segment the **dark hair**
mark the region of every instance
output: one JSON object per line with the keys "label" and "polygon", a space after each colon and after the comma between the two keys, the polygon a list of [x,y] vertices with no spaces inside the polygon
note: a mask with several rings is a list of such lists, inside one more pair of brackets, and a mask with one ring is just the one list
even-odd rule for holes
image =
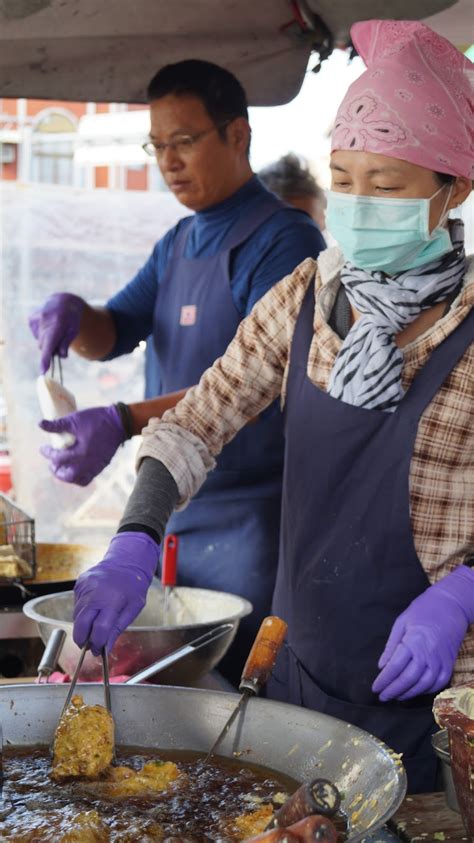
{"label": "dark hair", "polygon": [[[148,85],[147,96],[150,103],[168,95],[183,96],[194,96],[201,100],[209,115],[216,126],[223,124],[237,117],[243,117],[248,120],[248,111],[246,94],[241,84],[232,73],[222,67],[206,61],[195,59],[191,59],[164,66],[157,72]],[[225,126],[219,132],[220,136],[225,139]]]}
{"label": "dark hair", "polygon": [[310,171],[307,161],[293,153],[288,153],[275,162],[261,169],[258,173],[259,178],[263,181],[267,188],[275,193],[280,197],[284,199],[303,196],[313,197],[318,200],[324,200],[325,194]]}
{"label": "dark hair", "polygon": [[449,174],[445,173],[435,172],[435,176],[437,177],[438,181],[441,185],[450,184],[454,183],[455,179],[456,181],[456,176]]}

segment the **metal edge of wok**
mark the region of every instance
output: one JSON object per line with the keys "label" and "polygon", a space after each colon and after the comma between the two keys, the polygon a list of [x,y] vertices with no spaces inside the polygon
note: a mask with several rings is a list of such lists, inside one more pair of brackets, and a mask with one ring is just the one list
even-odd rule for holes
{"label": "metal edge of wok", "polygon": [[[256,763],[303,781],[315,773],[331,778],[338,787],[347,793],[345,782],[346,773],[341,777],[341,764],[334,758],[338,775],[333,775],[328,759],[339,750],[339,741],[346,747],[351,743],[352,763],[357,772],[343,806],[350,816],[355,793],[361,793],[365,802],[377,804],[377,792],[386,801],[379,816],[374,812],[373,819],[347,838],[347,843],[357,843],[382,828],[398,809],[406,793],[406,774],[397,755],[379,740],[360,729],[330,716],[284,703],[262,699],[250,699],[226,738],[220,753],[226,757],[242,757],[243,762]],[[133,685],[113,685],[111,689],[114,714],[117,723],[119,744],[162,750],[189,749],[207,752],[210,738],[235,706],[236,695],[232,693],[168,686]],[[64,685],[6,685],[0,688],[0,721],[3,725],[6,744],[10,746],[47,745],[64,702],[65,690]],[[77,691],[89,702],[102,702],[103,691],[100,683],[78,684]],[[372,769],[369,776],[367,758],[371,758]],[[134,735],[134,744],[123,738]]]}

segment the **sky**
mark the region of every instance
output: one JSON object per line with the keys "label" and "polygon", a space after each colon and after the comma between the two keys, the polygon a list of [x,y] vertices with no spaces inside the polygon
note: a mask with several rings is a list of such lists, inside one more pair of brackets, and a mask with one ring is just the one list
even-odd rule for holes
{"label": "sky", "polygon": [[[320,179],[327,186],[326,167],[322,166],[329,153],[329,140],[328,135],[335,117],[338,106],[351,82],[363,72],[365,66],[358,57],[349,63],[348,53],[336,49],[329,59],[323,63],[320,72],[316,74],[308,69],[300,92],[296,98],[284,106],[259,108],[250,108],[250,120],[252,128],[251,163],[255,171],[290,151],[303,155],[313,164]],[[314,57],[310,62],[310,67],[316,63]]]}

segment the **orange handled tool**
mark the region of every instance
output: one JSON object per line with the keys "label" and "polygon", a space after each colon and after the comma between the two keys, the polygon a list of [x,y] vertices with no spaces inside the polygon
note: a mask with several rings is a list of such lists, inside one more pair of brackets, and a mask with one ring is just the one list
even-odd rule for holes
{"label": "orange handled tool", "polygon": [[338,839],[338,833],[336,828],[331,821],[327,817],[319,816],[311,816],[303,819],[296,823],[291,825],[284,829],[274,829],[248,839],[247,843],[280,843],[294,843],[294,840],[303,843],[337,843]]}
{"label": "orange handled tool", "polygon": [[286,829],[273,829],[275,830],[265,832],[254,837],[247,839],[246,843],[271,843],[301,843],[301,837],[297,836],[288,830]]}
{"label": "orange handled tool", "polygon": [[239,690],[243,693],[244,691],[256,695],[264,686],[269,678],[286,635],[287,625],[283,620],[275,616],[268,616],[262,622],[251,650],[244,667],[239,686]]}
{"label": "orange handled tool", "polygon": [[227,733],[245,701],[251,696],[256,696],[268,680],[286,635],[287,625],[284,621],[275,616],[268,616],[262,622],[256,638],[244,667],[239,686],[241,697],[236,707],[228,719],[224,727],[206,757],[205,762],[209,760]]}
{"label": "orange handled tool", "polygon": [[266,829],[279,828],[286,828],[304,818],[314,815],[332,817],[338,812],[341,802],[341,796],[336,786],[330,780],[315,778],[313,780],[303,783],[272,817]]}

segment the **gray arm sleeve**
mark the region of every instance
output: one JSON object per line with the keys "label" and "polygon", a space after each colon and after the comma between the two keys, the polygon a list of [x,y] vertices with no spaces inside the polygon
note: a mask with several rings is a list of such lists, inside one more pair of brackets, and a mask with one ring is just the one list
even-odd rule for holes
{"label": "gray arm sleeve", "polygon": [[126,506],[125,511],[120,523],[118,532],[141,531],[146,533],[159,543],[163,540],[166,523],[179,501],[179,494],[177,486],[171,474],[162,462],[150,457],[145,457],[141,463],[134,488]]}

